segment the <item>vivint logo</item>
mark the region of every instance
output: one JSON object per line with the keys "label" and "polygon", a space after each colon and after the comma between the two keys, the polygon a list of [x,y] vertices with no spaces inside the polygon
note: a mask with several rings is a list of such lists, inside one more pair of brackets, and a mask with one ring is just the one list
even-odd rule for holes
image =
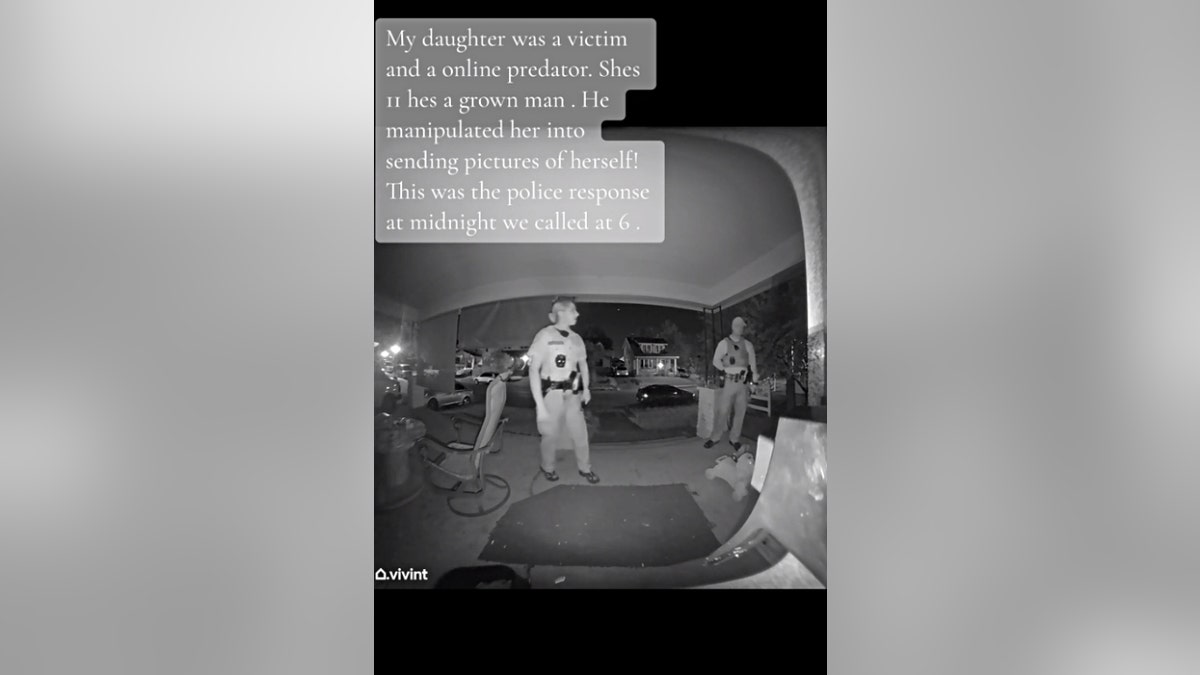
{"label": "vivint logo", "polygon": [[379,568],[375,574],[375,581],[428,581],[428,571],[424,569],[418,570],[411,568],[407,570],[395,569],[397,570],[386,570]]}

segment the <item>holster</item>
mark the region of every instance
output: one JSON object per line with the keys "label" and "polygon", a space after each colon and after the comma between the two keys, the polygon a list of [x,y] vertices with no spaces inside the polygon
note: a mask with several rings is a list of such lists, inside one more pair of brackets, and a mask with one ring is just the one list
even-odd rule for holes
{"label": "holster", "polygon": [[572,371],[567,380],[553,381],[547,378],[541,378],[541,384],[543,392],[555,390],[562,390],[571,393],[577,393],[582,387],[582,380],[579,376],[579,371]]}
{"label": "holster", "polygon": [[722,373],[724,383],[741,383],[750,384],[752,381],[752,372],[748,370],[740,373]]}

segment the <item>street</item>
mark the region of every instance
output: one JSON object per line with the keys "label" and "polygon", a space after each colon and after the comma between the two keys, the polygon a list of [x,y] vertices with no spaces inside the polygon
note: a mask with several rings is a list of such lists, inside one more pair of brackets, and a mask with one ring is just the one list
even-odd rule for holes
{"label": "street", "polygon": [[[694,433],[697,407],[695,403],[649,409],[669,414],[665,417],[657,413],[644,420],[639,420],[639,414],[648,410],[636,406],[635,396],[638,388],[650,384],[667,384],[694,391],[697,386],[695,382],[684,378],[656,377],[652,378],[597,378],[592,387],[592,400],[588,407],[589,431],[593,443],[606,443],[656,440]],[[507,382],[506,417],[510,418],[508,432],[520,435],[538,435],[528,379]],[[440,413],[453,416],[464,415],[470,418],[482,419],[485,414],[486,383],[475,384],[465,377],[457,381],[472,391],[472,402],[468,406],[444,408]],[[759,411],[749,410],[746,416],[743,436],[753,438],[762,433],[770,433],[771,418]],[[649,427],[638,426],[645,421],[650,423]],[[607,389],[615,384],[617,389]]]}
{"label": "street", "polygon": [[[587,407],[590,440],[594,443],[612,443],[646,441],[676,437],[687,428],[694,427],[696,405],[672,406],[686,422],[677,428],[643,429],[634,422],[631,410],[634,406],[637,387],[632,381],[623,381],[621,390],[605,390],[603,382],[593,384],[591,401]],[[521,435],[538,435],[533,400],[527,379],[507,383],[508,395],[505,416],[509,418],[508,432]],[[476,384],[464,379],[459,381],[472,390],[472,402],[469,406],[444,409],[444,414],[483,418],[487,383]]]}

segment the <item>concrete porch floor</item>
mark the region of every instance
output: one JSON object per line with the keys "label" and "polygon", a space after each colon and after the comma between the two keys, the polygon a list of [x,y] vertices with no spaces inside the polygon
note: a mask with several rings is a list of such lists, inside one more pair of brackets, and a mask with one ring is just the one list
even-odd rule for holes
{"label": "concrete porch floor", "polygon": [[[474,518],[458,516],[447,507],[446,495],[427,486],[416,498],[397,509],[376,513],[376,569],[428,570],[428,580],[376,582],[376,588],[431,588],[442,575],[455,568],[497,564],[478,559],[496,523],[512,504],[558,485],[588,484],[578,473],[573,452],[560,450],[558,470],[561,480],[552,484],[540,476],[538,438],[506,433],[503,452],[485,457],[485,471],[504,477],[513,489],[509,501],[494,513]],[[741,502],[733,500],[731,487],[723,481],[704,477],[719,456],[732,450],[727,441],[705,450],[702,438],[694,438],[619,444],[593,444],[590,451],[593,468],[604,486],[686,484],[720,542],[727,541],[748,516],[758,496],[753,489]],[[656,588],[687,587],[718,583],[752,574],[768,566],[759,555],[751,555],[716,566],[702,566],[702,561],[657,568],[572,567],[509,565],[538,588]],[[454,438],[449,415],[423,410],[398,413],[424,420],[430,435],[447,440]],[[752,439],[742,439],[753,449]]]}

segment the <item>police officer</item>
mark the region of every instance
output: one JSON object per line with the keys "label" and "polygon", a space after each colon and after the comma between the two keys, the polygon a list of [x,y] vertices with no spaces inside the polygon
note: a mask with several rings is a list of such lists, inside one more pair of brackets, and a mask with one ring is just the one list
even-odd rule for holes
{"label": "police officer", "polygon": [[586,421],[581,407],[591,400],[586,349],[582,338],[572,329],[578,318],[578,312],[573,302],[559,299],[553,304],[549,317],[553,324],[540,330],[535,336],[529,350],[530,387],[537,412],[537,423],[541,439],[541,471],[548,481],[557,481],[556,462],[557,441],[562,430],[566,430],[573,442],[579,473],[591,483],[598,483],[600,479],[592,470],[590,463]]}
{"label": "police officer", "polygon": [[743,337],[746,323],[742,317],[736,317],[732,323],[731,334],[718,344],[712,361],[724,380],[717,397],[716,414],[713,421],[713,429],[709,440],[703,446],[709,449],[719,442],[725,430],[732,409],[733,418],[728,440],[733,447],[735,454],[740,453],[742,427],[749,400],[749,385],[757,380],[758,374],[753,345]]}

